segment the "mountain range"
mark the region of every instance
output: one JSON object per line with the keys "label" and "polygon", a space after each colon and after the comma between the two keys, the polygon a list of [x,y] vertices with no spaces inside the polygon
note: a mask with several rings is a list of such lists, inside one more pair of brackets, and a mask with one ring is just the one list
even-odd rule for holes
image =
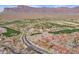
{"label": "mountain range", "polygon": [[52,8],[42,7],[44,8],[36,8],[28,6],[20,5],[18,7],[10,8],[4,8],[4,11],[2,12],[18,12],[16,13],[20,12],[24,12],[27,13],[25,12],[32,13],[62,13],[60,14],[64,13],[66,14],[73,13],[71,14],[75,13],[79,13],[79,6],[77,7],[72,8],[64,7]]}
{"label": "mountain range", "polygon": [[38,14],[39,16],[38,17],[42,15],[45,16],[43,15],[56,14],[79,14],[79,6],[72,8],[65,7],[51,8],[46,7],[38,8],[27,6],[23,5],[19,5],[19,6],[11,8],[4,8],[4,10],[0,15],[1,17],[6,18],[11,18],[9,19],[14,18],[24,18],[31,17],[35,15],[35,18]]}

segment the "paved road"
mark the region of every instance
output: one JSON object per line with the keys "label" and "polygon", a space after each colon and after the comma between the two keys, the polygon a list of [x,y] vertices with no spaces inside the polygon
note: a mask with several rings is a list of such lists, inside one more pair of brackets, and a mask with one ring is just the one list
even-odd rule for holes
{"label": "paved road", "polygon": [[27,47],[35,51],[40,54],[43,54],[50,53],[46,50],[45,50],[42,48],[36,45],[27,39],[25,35],[21,37],[23,38],[22,39],[26,46],[29,46]]}

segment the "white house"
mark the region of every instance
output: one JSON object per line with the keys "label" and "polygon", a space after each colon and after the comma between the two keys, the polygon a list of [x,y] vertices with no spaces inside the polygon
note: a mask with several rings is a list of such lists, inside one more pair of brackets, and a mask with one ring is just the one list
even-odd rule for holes
{"label": "white house", "polygon": [[3,33],[7,32],[7,29],[0,27],[0,34]]}

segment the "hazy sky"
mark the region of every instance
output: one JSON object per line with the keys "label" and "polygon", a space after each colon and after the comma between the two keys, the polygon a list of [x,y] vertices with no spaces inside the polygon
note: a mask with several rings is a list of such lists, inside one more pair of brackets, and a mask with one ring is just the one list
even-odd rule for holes
{"label": "hazy sky", "polygon": [[17,6],[14,5],[0,5],[0,12],[4,10],[4,8],[12,8]]}
{"label": "hazy sky", "polygon": [[[31,5],[31,7],[42,8],[52,8],[63,7],[67,7],[71,8],[79,6],[77,5]],[[18,7],[15,5],[0,5],[0,12],[4,10],[4,8],[9,8]]]}
{"label": "hazy sky", "polygon": [[31,6],[34,7],[38,8],[39,6],[39,8],[43,7],[52,8],[63,7],[67,7],[71,8],[79,6],[77,5],[35,5]]}

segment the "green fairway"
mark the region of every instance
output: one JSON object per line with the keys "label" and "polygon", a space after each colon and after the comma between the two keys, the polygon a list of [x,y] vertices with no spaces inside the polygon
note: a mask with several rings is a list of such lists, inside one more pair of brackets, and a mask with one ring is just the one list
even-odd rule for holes
{"label": "green fairway", "polygon": [[53,32],[48,32],[51,33],[56,34],[67,33],[79,32],[79,29],[64,29],[66,30],[62,30]]}
{"label": "green fairway", "polygon": [[12,29],[5,27],[3,27],[7,29],[7,32],[2,34],[7,37],[15,36],[19,34],[20,34],[20,32],[13,29]]}
{"label": "green fairway", "polygon": [[35,33],[31,34],[31,36],[39,34],[43,34],[41,33]]}

